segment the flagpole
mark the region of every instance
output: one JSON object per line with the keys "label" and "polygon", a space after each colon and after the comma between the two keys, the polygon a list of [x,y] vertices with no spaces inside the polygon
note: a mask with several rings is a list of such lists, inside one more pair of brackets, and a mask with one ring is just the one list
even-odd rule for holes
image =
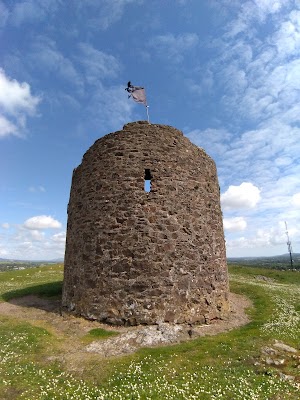
{"label": "flagpole", "polygon": [[146,106],[147,116],[148,122],[150,125],[149,111],[148,110],[149,106],[147,104]]}

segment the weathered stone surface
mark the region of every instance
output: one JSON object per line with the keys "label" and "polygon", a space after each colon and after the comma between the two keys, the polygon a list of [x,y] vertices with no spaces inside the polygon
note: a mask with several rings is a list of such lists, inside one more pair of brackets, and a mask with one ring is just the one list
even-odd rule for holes
{"label": "weathered stone surface", "polygon": [[87,352],[98,353],[105,357],[110,356],[115,356],[134,352],[141,347],[149,347],[166,344],[177,343],[181,341],[187,341],[190,337],[189,330],[181,325],[163,323],[156,326],[150,326],[138,328],[135,330],[124,333],[119,336],[102,341],[95,341],[85,347]]}
{"label": "weathered stone surface", "polygon": [[[228,311],[228,279],[218,180],[215,164],[205,151],[194,145],[177,129],[162,125],[151,125],[142,121],[125,125],[122,131],[112,133],[100,139],[86,152],[80,165],[74,170],[69,204],[64,283],[62,304],[65,309],[88,318],[119,325],[152,324],[165,322],[190,324],[208,322],[217,318],[226,318]],[[151,175],[151,192],[144,191],[144,179]]]}
{"label": "weathered stone surface", "polygon": [[275,340],[274,347],[275,347],[280,350],[290,353],[296,353],[298,352],[297,349],[293,348],[294,347],[289,346],[282,342],[277,340]]}

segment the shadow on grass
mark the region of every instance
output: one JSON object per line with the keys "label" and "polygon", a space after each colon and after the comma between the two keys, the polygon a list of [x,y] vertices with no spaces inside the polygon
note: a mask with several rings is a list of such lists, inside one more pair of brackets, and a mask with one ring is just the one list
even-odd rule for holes
{"label": "shadow on grass", "polygon": [[46,311],[50,311],[54,312],[61,313],[61,307],[62,281],[53,282],[32,286],[27,287],[20,289],[13,290],[2,294],[2,299],[7,302],[20,306],[27,307],[32,307],[40,309]]}

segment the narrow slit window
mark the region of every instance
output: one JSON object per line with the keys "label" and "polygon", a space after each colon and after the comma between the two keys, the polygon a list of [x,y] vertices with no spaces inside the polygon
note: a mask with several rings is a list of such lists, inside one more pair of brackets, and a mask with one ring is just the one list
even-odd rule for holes
{"label": "narrow slit window", "polygon": [[145,169],[144,186],[145,193],[146,192],[150,192],[151,190],[151,181],[152,177],[150,169]]}

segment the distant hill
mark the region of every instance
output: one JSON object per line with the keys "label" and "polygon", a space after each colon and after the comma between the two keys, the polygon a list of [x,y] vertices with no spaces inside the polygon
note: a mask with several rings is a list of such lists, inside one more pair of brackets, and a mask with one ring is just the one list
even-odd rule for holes
{"label": "distant hill", "polygon": [[[228,257],[226,261],[230,264],[238,264],[256,266],[260,266],[276,268],[280,268],[284,269],[291,268],[290,261],[290,257],[289,253],[280,255],[264,257]],[[300,270],[300,253],[292,253],[293,263],[293,267]]]}
{"label": "distant hill", "polygon": [[8,259],[0,258],[0,272],[2,271],[15,270],[20,270],[28,268],[32,268],[42,266],[63,263],[63,259],[44,260],[37,260],[33,261],[29,260],[20,260]]}
{"label": "distant hill", "polygon": [[49,263],[47,264],[54,263],[63,263],[64,261],[64,259],[63,258],[59,258],[48,260],[35,260],[17,259],[12,259],[0,258],[0,262],[8,262],[25,263]]}

